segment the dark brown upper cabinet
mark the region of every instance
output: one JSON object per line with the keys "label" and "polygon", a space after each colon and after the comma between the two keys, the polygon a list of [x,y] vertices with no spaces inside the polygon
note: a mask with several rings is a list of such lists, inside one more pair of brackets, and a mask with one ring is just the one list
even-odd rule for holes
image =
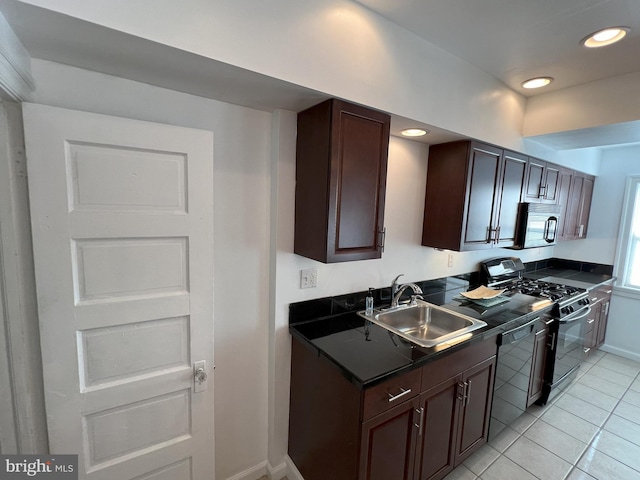
{"label": "dark brown upper cabinet", "polygon": [[326,263],[381,258],[384,241],[384,211],[390,118],[387,114],[335,99],[331,99],[299,113],[297,119],[296,194],[294,253]]}
{"label": "dark brown upper cabinet", "polygon": [[569,204],[571,184],[573,179],[574,171],[564,168],[560,168],[558,184],[558,203],[561,207],[560,220],[558,227],[558,240],[560,241],[569,239],[566,219],[569,212],[568,208]]}
{"label": "dark brown upper cabinet", "polygon": [[515,245],[518,203],[521,197],[525,179],[527,156],[475,141],[460,141],[431,146],[429,153],[422,245],[458,251],[485,249],[496,247],[507,247]]}
{"label": "dark brown upper cabinet", "polygon": [[558,204],[560,189],[560,167],[556,165],[537,159],[529,158],[527,165],[527,173],[525,187],[523,191],[522,198],[522,202],[539,203],[545,203]]}
{"label": "dark brown upper cabinet", "polygon": [[568,197],[565,217],[560,237],[561,240],[573,240],[586,238],[587,234],[595,177],[580,172],[574,171],[572,177]]}

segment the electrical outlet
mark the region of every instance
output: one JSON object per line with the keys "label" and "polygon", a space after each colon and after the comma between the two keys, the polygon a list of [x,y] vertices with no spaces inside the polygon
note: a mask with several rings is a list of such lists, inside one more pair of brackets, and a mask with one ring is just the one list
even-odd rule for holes
{"label": "electrical outlet", "polygon": [[447,266],[449,267],[453,267],[453,254],[451,253],[449,253],[447,259]]}
{"label": "electrical outlet", "polygon": [[313,288],[317,287],[317,268],[310,268],[308,269],[304,269],[300,271],[300,288],[302,289],[309,288]]}

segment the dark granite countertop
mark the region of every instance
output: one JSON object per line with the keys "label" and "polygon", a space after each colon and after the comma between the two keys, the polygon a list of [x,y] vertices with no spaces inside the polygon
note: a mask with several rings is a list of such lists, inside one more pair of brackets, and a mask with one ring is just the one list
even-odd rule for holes
{"label": "dark granite countertop", "polygon": [[[367,322],[355,312],[364,310],[366,291],[290,304],[290,333],[328,359],[353,383],[361,388],[372,386],[393,376],[421,366],[436,359],[464,348],[477,341],[483,340],[525,323],[551,309],[551,305],[540,308],[538,298],[520,294],[511,295],[506,302],[486,309],[462,298],[459,294],[478,286],[478,273],[461,275],[416,283],[422,288],[424,300],[457,312],[485,321],[487,326],[474,332],[470,339],[444,349],[426,348],[413,344],[377,325]],[[614,281],[612,266],[552,258],[527,264],[526,276],[565,284],[590,290]],[[374,289],[374,303],[376,308],[388,306],[390,301],[390,288]]]}
{"label": "dark granite countertop", "polygon": [[447,348],[425,348],[412,343],[360,317],[356,312],[363,309],[358,298],[345,302],[343,298],[334,298],[314,300],[323,304],[323,309],[332,303],[340,304],[339,310],[348,310],[312,319],[308,318],[295,323],[296,313],[304,312],[304,316],[309,317],[307,301],[292,305],[293,321],[290,325],[291,334],[331,361],[353,383],[362,388],[372,386],[393,376],[421,366],[442,356],[459,350],[477,341],[497,336],[502,332],[528,321],[537,315],[550,309],[551,305],[535,310],[540,299],[520,294],[511,295],[504,303],[488,308],[478,306],[458,296],[458,292],[466,289],[457,287],[455,292],[449,291],[447,295],[437,292],[425,296],[425,301],[441,305],[448,309],[485,321],[487,326],[475,331],[470,339]]}
{"label": "dark granite countertop", "polygon": [[527,265],[526,277],[548,281],[591,290],[600,286],[613,283],[616,279],[613,275],[613,265],[608,265],[554,258],[536,262],[532,262]]}
{"label": "dark granite countertop", "polygon": [[601,273],[578,271],[570,269],[554,268],[545,268],[547,269],[538,270],[532,273],[527,273],[526,276],[531,278],[540,279],[550,282],[564,284],[575,287],[590,290],[606,284],[612,284],[617,278],[609,274]]}

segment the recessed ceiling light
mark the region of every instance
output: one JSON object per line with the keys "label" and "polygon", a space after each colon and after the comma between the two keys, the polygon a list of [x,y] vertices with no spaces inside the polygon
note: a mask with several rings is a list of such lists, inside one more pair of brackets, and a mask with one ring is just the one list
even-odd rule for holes
{"label": "recessed ceiling light", "polygon": [[610,27],[591,34],[580,41],[586,47],[591,48],[595,48],[610,45],[619,41],[626,36],[626,34],[631,30],[627,27]]}
{"label": "recessed ceiling light", "polygon": [[521,84],[523,88],[530,89],[540,88],[545,86],[549,84],[553,81],[553,77],[537,77],[525,81]]}
{"label": "recessed ceiling light", "polygon": [[412,137],[414,137],[423,136],[430,132],[429,131],[421,128],[408,128],[410,129],[405,129],[401,131],[401,134],[405,136]]}

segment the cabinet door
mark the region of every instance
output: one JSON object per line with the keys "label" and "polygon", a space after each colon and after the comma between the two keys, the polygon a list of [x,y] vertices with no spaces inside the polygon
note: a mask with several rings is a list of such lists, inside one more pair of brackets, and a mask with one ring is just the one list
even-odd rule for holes
{"label": "cabinet door", "polygon": [[544,177],[544,181],[542,191],[543,195],[541,201],[544,203],[556,204],[559,202],[560,186],[560,167],[556,166],[557,165],[547,163],[545,168]]}
{"label": "cabinet door", "polygon": [[296,149],[296,195],[294,253],[327,263],[380,258],[382,250],[387,163],[390,117],[386,114],[337,100],[328,100],[299,113]]}
{"label": "cabinet door", "polygon": [[598,302],[591,305],[591,311],[587,319],[585,332],[584,353],[588,355],[596,348],[598,330],[601,317],[602,307],[602,302]]}
{"label": "cabinet door", "polygon": [[560,169],[558,183],[558,190],[557,199],[561,209],[560,220],[558,228],[558,240],[566,240],[568,235],[566,228],[567,223],[566,221],[568,213],[569,199],[570,192],[573,175],[573,171],[566,169]]}
{"label": "cabinet door", "polygon": [[527,178],[521,201],[526,202],[537,203],[541,202],[542,197],[546,162],[540,161],[536,159],[530,158],[527,165]]}
{"label": "cabinet door", "polygon": [[[415,444],[419,426],[419,417],[420,413],[418,397],[390,409],[383,413],[363,423],[362,428],[362,433],[359,480],[412,480],[414,469]],[[332,458],[327,458],[323,461],[331,462]]]}
{"label": "cabinet door", "polygon": [[601,310],[597,329],[595,346],[596,348],[600,346],[604,343],[606,336],[606,332],[608,320],[608,316],[610,304],[610,300],[603,301]]}
{"label": "cabinet door", "polygon": [[501,162],[502,158],[502,150],[489,147],[474,146],[472,150],[469,169],[468,188],[466,207],[464,239],[463,245],[466,250],[491,248],[493,236],[497,225],[493,224],[494,220],[494,207],[496,203]]}
{"label": "cabinet door", "polygon": [[578,238],[580,207],[581,209],[581,201],[585,177],[577,172],[575,172],[572,178],[566,215],[564,222],[564,238],[570,240]]}
{"label": "cabinet door", "polygon": [[495,371],[496,359],[495,356],[482,362],[463,373],[464,395],[462,401],[463,406],[458,423],[458,430],[456,448],[456,466],[487,441],[488,435]]}
{"label": "cabinet door", "polygon": [[504,155],[502,171],[500,178],[499,198],[497,210],[497,220],[493,223],[497,226],[497,230],[494,234],[497,239],[497,246],[502,247],[507,247],[515,245],[516,241],[516,231],[518,211],[518,204],[520,200],[524,186],[526,174],[526,157],[512,152],[505,151]]}
{"label": "cabinet door", "polygon": [[598,321],[596,335],[595,346],[596,348],[602,345],[605,341],[608,319],[612,290],[611,285],[606,285],[599,288],[597,292],[597,295],[600,300],[602,305],[600,315]]}
{"label": "cabinet door", "polygon": [[594,177],[586,175],[584,178],[580,201],[579,214],[578,212],[577,235],[578,238],[585,238],[587,235],[588,225],[592,199],[594,184]]}
{"label": "cabinet door", "polygon": [[546,367],[547,349],[547,341],[550,325],[554,320],[549,318],[548,323],[543,323],[535,334],[533,352],[531,372],[528,393],[527,406],[530,406],[543,395],[544,377]]}
{"label": "cabinet door", "polygon": [[420,396],[420,406],[422,410],[422,427],[418,441],[416,465],[417,480],[430,480],[442,478],[454,468],[455,462],[455,453],[454,449],[456,428],[456,421],[461,402],[463,386],[462,377],[458,375],[449,379],[426,391]]}

